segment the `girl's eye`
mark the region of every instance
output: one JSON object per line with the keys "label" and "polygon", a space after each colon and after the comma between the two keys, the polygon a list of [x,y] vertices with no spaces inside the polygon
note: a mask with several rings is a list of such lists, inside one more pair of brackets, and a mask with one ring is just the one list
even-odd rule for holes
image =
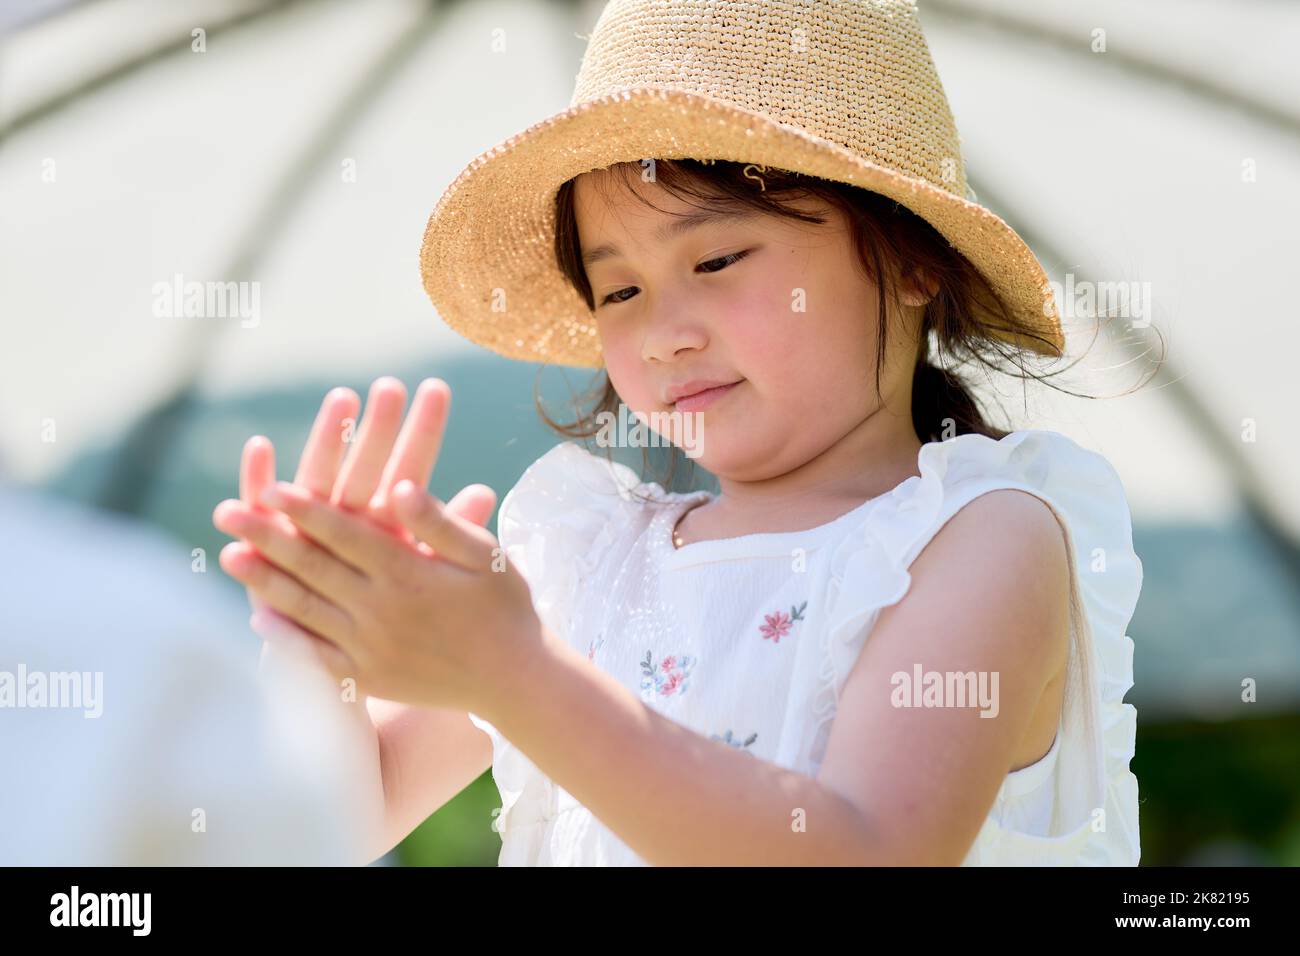
{"label": "girl's eye", "polygon": [[[708,273],[718,272],[749,255],[752,250],[746,250],[720,257],[700,263],[697,267]],[[628,301],[632,296],[621,297],[624,293],[637,291],[637,287],[630,287],[619,290],[604,297],[602,305]],[[718,268],[705,268],[714,265]]]}
{"label": "girl's eye", "polygon": [[618,298],[623,292],[636,291],[636,287],[627,287],[629,288],[619,290],[604,297],[601,304],[607,304],[627,301],[631,296],[624,298]]}
{"label": "girl's eye", "polygon": [[[751,250],[745,250],[740,252],[731,254],[701,263],[698,268],[702,268],[706,272],[716,272],[740,260],[749,255]],[[718,263],[722,263],[721,267],[714,269],[709,269],[704,267]]]}

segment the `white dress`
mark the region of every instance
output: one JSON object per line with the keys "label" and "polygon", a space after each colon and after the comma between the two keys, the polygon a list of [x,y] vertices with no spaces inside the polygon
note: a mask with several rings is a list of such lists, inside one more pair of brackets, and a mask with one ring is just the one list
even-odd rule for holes
{"label": "white dress", "polygon": [[[841,689],[881,609],[900,600],[910,587],[909,566],[928,541],[961,506],[989,490],[1014,487],[1034,494],[1051,506],[1068,528],[1073,579],[1085,620],[1073,620],[1063,713],[1053,747],[1040,761],[1008,774],[963,865],[1136,865],[1140,857],[1137,780],[1128,767],[1135,750],[1136,709],[1122,700],[1132,683],[1132,641],[1126,633],[1142,583],[1142,564],[1133,549],[1129,508],[1120,480],[1108,460],[1056,432],[1030,428],[996,440],[974,434],[926,444],[919,450],[918,475],[830,522],[805,531],[757,534],[672,546],[671,532],[683,512],[711,496],[708,492],[670,493],[572,442],[557,445],[531,465],[500,505],[499,540],[530,585],[536,610],[544,623],[660,713],[698,732],[791,770],[817,775]],[[503,800],[496,827],[503,839],[499,865],[646,865],[642,859],[482,717],[469,716],[494,742],[493,774]]]}

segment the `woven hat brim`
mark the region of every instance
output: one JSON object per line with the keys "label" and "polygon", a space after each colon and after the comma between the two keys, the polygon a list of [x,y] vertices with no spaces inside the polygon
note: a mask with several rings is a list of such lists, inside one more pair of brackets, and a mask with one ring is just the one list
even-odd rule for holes
{"label": "woven hat brim", "polygon": [[991,329],[992,336],[1039,354],[1060,355],[1065,345],[1049,280],[1034,254],[1012,228],[988,209],[930,183],[873,164],[836,143],[710,97],[674,89],[642,88],[616,93],[573,106],[531,126],[474,159],[447,188],[429,218],[419,256],[424,289],[443,320],[465,338],[511,359],[593,368],[604,365],[593,314],[557,267],[554,243],[556,190],[569,178],[619,162],[690,158],[757,163],[860,186],[891,198],[924,218],[980,271],[999,300],[1030,334]]}

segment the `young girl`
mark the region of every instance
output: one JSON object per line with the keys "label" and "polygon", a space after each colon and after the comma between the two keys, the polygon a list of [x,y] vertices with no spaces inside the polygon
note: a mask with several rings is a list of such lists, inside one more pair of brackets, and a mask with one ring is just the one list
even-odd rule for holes
{"label": "young girl", "polygon": [[217,527],[244,540],[223,551],[222,565],[252,591],[258,631],[306,639],[337,678],[354,677],[367,692],[384,798],[384,850],[491,765],[501,796],[501,864],[1137,864],[1139,859],[1134,708],[1122,700],[1132,683],[1130,621],[1142,580],[1122,484],[1106,459],[1049,430],[999,431],[985,421],[954,367],[1061,354],[1062,338],[1042,268],[1007,225],[967,198],[955,129],[910,2],[826,3],[676,4],[672,18],[646,2],[611,3],[595,27],[571,108],[478,158],[447,191],[430,221],[421,257],[427,291],[452,327],[503,355],[604,370],[598,402],[562,434],[608,439],[608,411],[645,421],[716,477],[720,492],[675,492],[572,442],[561,443],[531,465],[500,504],[497,539],[484,530],[492,493],[474,485],[445,506],[424,492],[438,453],[450,393],[437,379],[422,385],[401,434],[402,385],[377,381],[347,460],[338,424],[356,413],[357,397],[341,390],[326,399],[295,483],[271,485],[270,446],[256,439],[245,453],[245,502],[222,502]]}

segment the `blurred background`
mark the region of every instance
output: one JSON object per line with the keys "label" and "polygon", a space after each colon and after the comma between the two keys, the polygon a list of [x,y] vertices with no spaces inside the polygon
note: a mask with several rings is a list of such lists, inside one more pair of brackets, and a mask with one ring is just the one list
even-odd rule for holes
{"label": "blurred background", "polygon": [[[449,431],[432,490],[445,499],[469,482],[487,482],[503,497],[525,467],[560,439],[539,422],[533,395],[563,401],[597,374],[507,361],[468,343],[440,323],[419,282],[417,261],[424,225],[441,192],[470,160],[515,132],[565,107],[600,2],[370,0],[33,0],[0,6],[0,480],[47,499],[77,504],[159,537],[251,655],[244,594],[215,564],[224,539],[209,522],[216,501],[236,495],[240,446],[253,433],[271,437],[288,478],[322,395],[342,383],[363,393],[375,376],[443,377],[454,391]],[[1024,235],[1065,293],[1083,283],[1136,283],[1149,310],[1144,321],[1066,320],[1074,366],[1056,384],[1094,399],[1012,380],[980,384],[1011,426],[1054,428],[1110,458],[1128,491],[1146,581],[1132,625],[1138,736],[1143,864],[1300,864],[1300,436],[1289,398],[1300,331],[1296,306],[1277,290],[1300,256],[1300,5],[1279,0],[1093,0],[920,0],[922,20],[954,111],[975,196]],[[493,865],[501,843],[490,822],[499,797],[486,773],[379,864]],[[258,282],[259,319],[156,317],[154,286],[174,279]],[[23,556],[11,546],[0,560],[0,576]],[[206,572],[194,574],[195,548],[209,556]],[[1256,699],[1243,702],[1244,680],[1256,681]]]}

